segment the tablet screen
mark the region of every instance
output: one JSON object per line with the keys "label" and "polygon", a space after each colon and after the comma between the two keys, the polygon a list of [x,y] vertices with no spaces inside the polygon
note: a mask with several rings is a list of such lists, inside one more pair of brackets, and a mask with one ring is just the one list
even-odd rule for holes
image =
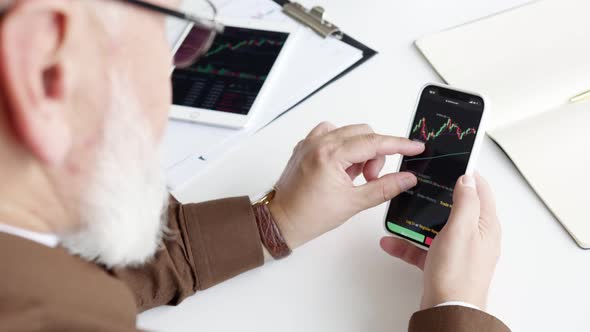
{"label": "tablet screen", "polygon": [[233,27],[226,27],[224,33],[217,36],[210,50],[189,68],[175,69],[172,76],[173,90],[173,103],[177,105],[247,115],[250,110],[289,36],[288,33]]}

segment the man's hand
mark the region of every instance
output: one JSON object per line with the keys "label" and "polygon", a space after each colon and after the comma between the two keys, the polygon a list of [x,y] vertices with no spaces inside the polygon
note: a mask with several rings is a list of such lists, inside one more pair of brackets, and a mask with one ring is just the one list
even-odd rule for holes
{"label": "man's hand", "polygon": [[433,242],[428,253],[402,240],[396,238],[386,237],[381,240],[381,248],[392,256],[399,258],[424,270],[424,291],[421,308],[426,309],[450,301],[461,301],[477,306],[483,310],[486,306],[488,291],[500,253],[501,231],[497,217],[493,193],[485,180],[478,176],[464,176],[457,182],[453,197],[454,204],[448,223],[438,235]]}
{"label": "man's hand", "polygon": [[[401,138],[375,134],[368,125],[356,125],[337,128],[329,123],[321,123],[302,141],[297,146],[284,172],[276,185],[276,195],[269,208],[289,246],[293,249],[337,227],[359,212],[378,205],[415,186],[418,180],[412,173],[401,173],[389,174],[379,177],[387,155],[400,154],[410,156],[420,154],[424,149],[424,144]],[[362,173],[367,181],[365,185],[355,186],[353,180]]]}

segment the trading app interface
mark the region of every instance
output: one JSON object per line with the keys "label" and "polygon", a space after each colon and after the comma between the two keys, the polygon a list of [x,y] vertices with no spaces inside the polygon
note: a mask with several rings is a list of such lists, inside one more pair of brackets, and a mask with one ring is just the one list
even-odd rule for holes
{"label": "trading app interface", "polygon": [[393,199],[390,204],[386,219],[386,228],[392,233],[428,247],[447,221],[452,207],[453,188],[458,178],[466,172],[468,164],[483,113],[484,103],[482,98],[431,85],[423,91],[411,129],[410,139],[425,142],[426,150],[418,156],[402,158],[401,170],[415,174],[418,180],[417,186]]}
{"label": "trading app interface", "polygon": [[223,34],[217,36],[210,50],[195,64],[188,68],[175,69],[172,76],[173,88],[173,103],[176,105],[241,114],[248,114],[283,47],[289,35],[285,33],[233,27],[226,27]]}

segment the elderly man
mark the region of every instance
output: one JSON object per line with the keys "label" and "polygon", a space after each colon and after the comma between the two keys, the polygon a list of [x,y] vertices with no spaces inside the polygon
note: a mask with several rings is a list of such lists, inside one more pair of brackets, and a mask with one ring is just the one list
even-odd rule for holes
{"label": "elderly man", "polygon": [[[379,176],[387,154],[415,155],[423,152],[423,145],[409,140],[375,134],[366,124],[337,128],[327,123],[319,124],[297,147],[274,191],[254,205],[245,196],[197,204],[180,204],[166,194],[156,150],[164,129],[171,98],[169,71],[171,59],[165,36],[163,7],[173,8],[174,3],[106,0],[16,0],[3,2],[0,26],[0,154],[2,158],[0,165],[0,263],[3,271],[0,286],[0,331],[136,331],[136,312],[161,305],[178,303],[188,296],[262,264],[264,260],[286,257],[293,249],[337,227],[358,212],[375,206],[416,185],[416,178],[408,172]],[[380,243],[385,251],[425,270],[422,308],[410,320],[410,331],[508,331],[500,321],[482,312],[499,252],[500,232],[491,191],[482,178],[466,176],[458,181],[451,220],[434,242],[428,254],[402,241],[385,237]],[[204,32],[199,52],[205,49],[214,25],[192,17]],[[356,187],[352,181],[362,173],[368,183]],[[196,61],[197,52],[187,58]]]}

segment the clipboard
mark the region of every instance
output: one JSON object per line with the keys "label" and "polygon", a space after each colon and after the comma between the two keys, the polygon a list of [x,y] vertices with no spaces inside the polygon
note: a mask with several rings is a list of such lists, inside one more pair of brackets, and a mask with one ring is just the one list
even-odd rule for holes
{"label": "clipboard", "polygon": [[362,58],[358,61],[339,74],[291,107],[280,114],[274,119],[263,127],[264,128],[291,110],[307,100],[331,84],[343,77],[375,56],[378,52],[355,39],[343,32],[334,24],[325,20],[322,16],[325,12],[324,8],[318,6],[308,9],[298,3],[287,0],[271,0],[283,7],[283,12],[295,20],[313,30],[320,35],[325,38],[331,37],[336,38],[349,45],[362,51]]}
{"label": "clipboard", "polygon": [[[324,76],[318,84],[311,87],[298,96],[287,101],[288,106],[275,108],[274,114],[261,121],[260,125],[251,129],[245,128],[237,131],[228,129],[208,126],[202,126],[195,130],[199,124],[175,121],[170,124],[164,142],[165,149],[167,153],[164,157],[164,167],[166,171],[167,184],[170,190],[176,190],[195,178],[200,176],[225,154],[240,144],[242,138],[256,133],[313,96],[327,86],[343,77],[373,57],[377,52],[344,33],[335,25],[323,19],[324,10],[319,7],[315,7],[310,10],[296,3],[283,0],[267,0],[269,4],[276,5],[276,10],[282,12],[287,18],[310,28],[305,31],[305,35],[319,34],[316,43],[320,45],[325,38],[325,43],[338,44],[347,49],[353,49],[355,54],[353,60],[337,68],[331,68],[330,74]],[[184,143],[188,140],[195,142],[215,141],[215,147],[206,151],[191,152],[193,146]],[[308,53],[305,61],[309,61],[309,55],[314,53]]]}

